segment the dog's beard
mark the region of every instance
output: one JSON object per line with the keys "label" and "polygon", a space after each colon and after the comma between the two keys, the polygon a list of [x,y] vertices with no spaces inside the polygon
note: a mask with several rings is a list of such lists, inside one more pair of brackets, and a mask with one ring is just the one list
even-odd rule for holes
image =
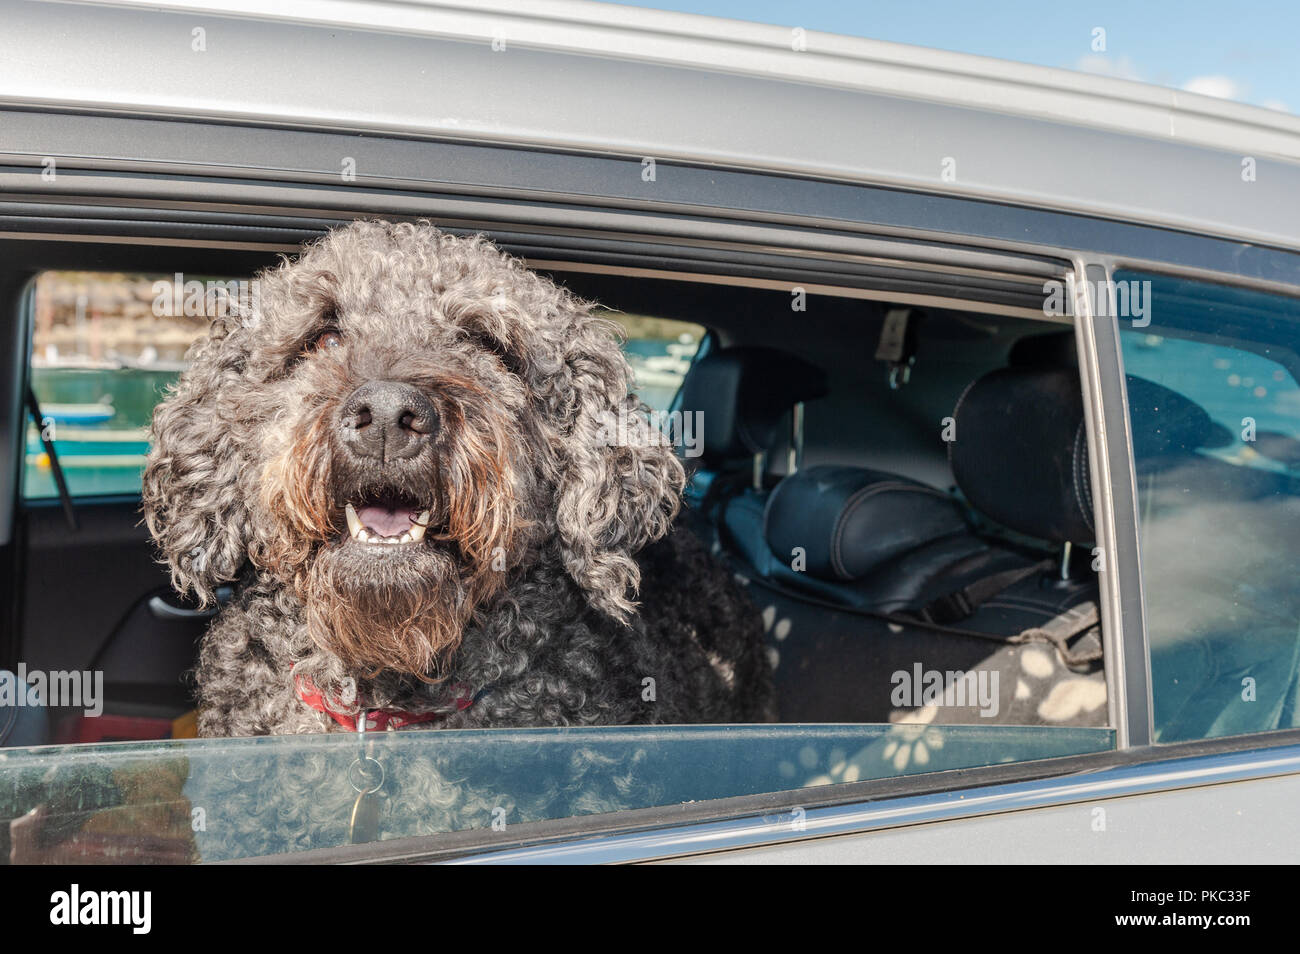
{"label": "dog's beard", "polygon": [[429,548],[412,560],[403,555],[382,553],[371,556],[355,552],[357,546],[322,547],[302,578],[300,595],[305,604],[309,629],[315,642],[338,657],[347,670],[371,676],[385,669],[435,679],[447,658],[459,643],[464,627],[478,604],[490,593],[491,576],[463,576],[463,568],[450,552]]}
{"label": "dog's beard", "polygon": [[[389,670],[428,679],[440,678],[476,611],[502,589],[508,568],[517,560],[524,524],[517,516],[518,477],[511,464],[512,433],[505,418],[482,391],[463,379],[442,384],[458,398],[441,409],[443,442],[423,471],[410,468],[400,474],[366,473],[354,463],[340,466],[338,450],[329,441],[332,407],[321,407],[298,429],[299,437],[269,461],[262,475],[262,504],[271,515],[270,533],[260,533],[250,550],[256,563],[290,584],[304,605],[310,636],[316,644],[336,656],[348,671],[368,677]],[[412,514],[428,510],[424,539],[404,544],[367,543],[357,539],[346,519],[346,503],[364,493],[401,495]]]}

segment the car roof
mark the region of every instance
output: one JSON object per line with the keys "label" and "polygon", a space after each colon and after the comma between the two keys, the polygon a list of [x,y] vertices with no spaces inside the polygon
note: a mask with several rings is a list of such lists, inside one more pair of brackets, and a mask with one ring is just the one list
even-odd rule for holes
{"label": "car roof", "polygon": [[112,5],[0,2],[6,29],[0,40],[0,106],[46,107],[468,140],[625,155],[634,163],[628,174],[643,174],[643,159],[656,160],[655,176],[673,162],[709,163],[1042,206],[1300,249],[1300,118],[1280,112],[1114,78],[812,31],[575,0],[487,0],[472,6],[436,2],[364,3],[353,0],[281,0],[267,13],[258,1],[118,0]]}

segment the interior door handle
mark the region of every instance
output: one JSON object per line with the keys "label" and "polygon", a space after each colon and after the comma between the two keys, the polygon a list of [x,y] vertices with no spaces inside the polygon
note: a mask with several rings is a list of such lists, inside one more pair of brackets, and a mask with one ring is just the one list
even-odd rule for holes
{"label": "interior door handle", "polygon": [[191,620],[211,618],[217,614],[218,607],[214,606],[203,609],[192,609],[176,606],[168,602],[162,596],[152,596],[148,602],[148,608],[154,617],[161,620]]}
{"label": "interior door handle", "polygon": [[167,621],[189,621],[209,619],[215,616],[219,611],[233,596],[233,588],[224,585],[216,590],[216,604],[203,609],[189,608],[175,605],[159,594],[150,598],[147,605],[150,612],[156,619]]}

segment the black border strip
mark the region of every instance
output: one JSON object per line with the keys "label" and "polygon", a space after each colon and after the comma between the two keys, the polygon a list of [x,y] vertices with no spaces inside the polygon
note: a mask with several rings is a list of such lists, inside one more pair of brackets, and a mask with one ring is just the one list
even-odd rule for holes
{"label": "black border strip", "polygon": [[[6,129],[0,157],[30,170],[31,190],[46,191],[40,175],[43,157],[57,157],[60,169],[118,170],[151,176],[229,177],[335,186],[355,193],[363,204],[367,193],[396,190],[555,201],[762,221],[795,221],[844,228],[903,229],[949,236],[962,243],[999,241],[1009,247],[1041,246],[1130,257],[1300,285],[1300,252],[1165,228],[979,199],[918,192],[718,166],[661,161],[654,183],[642,182],[639,158],[396,136],[358,135],[277,127],[10,108],[0,111],[0,128]],[[340,156],[357,156],[360,170],[354,182],[341,181]]]}
{"label": "black border strip", "polygon": [[[1106,441],[1104,466],[1107,470],[1115,532],[1116,553],[1104,555],[1119,587],[1123,648],[1123,712],[1128,744],[1137,747],[1154,743],[1154,708],[1150,656],[1145,621],[1144,597],[1138,534],[1139,514],[1134,461],[1131,452],[1130,420],[1118,325],[1113,301],[1106,308],[1107,316],[1093,316],[1093,337],[1096,349]],[[1090,263],[1085,266],[1085,278],[1093,288],[1111,290],[1110,271],[1105,265]]]}

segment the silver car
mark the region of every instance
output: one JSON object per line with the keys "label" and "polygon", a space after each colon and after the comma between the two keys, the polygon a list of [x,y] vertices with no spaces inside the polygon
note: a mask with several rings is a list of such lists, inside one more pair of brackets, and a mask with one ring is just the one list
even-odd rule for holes
{"label": "silver car", "polygon": [[[0,670],[0,857],[16,861],[878,862],[1297,861],[1300,850],[1300,351],[1300,118],[1136,83],[832,35],[597,4],[349,4],[294,0],[259,13],[237,2],[0,3],[0,357],[9,385],[0,396]],[[209,616],[172,593],[138,518],[148,415],[215,307],[210,285],[233,287],[331,227],[358,217],[429,221],[456,233],[482,232],[534,269],[605,305],[624,328],[643,399],[679,427],[701,422],[687,502],[696,528],[745,583],[764,619],[783,721],[765,725],[564,727],[386,733],[360,755],[351,735],[196,740],[186,675]],[[406,761],[434,751],[460,766],[456,794],[419,817],[398,817],[349,770],[363,756],[399,776]],[[284,771],[308,773],[354,810],[316,818],[308,804],[247,815]],[[737,419],[735,441],[710,428]]]}

